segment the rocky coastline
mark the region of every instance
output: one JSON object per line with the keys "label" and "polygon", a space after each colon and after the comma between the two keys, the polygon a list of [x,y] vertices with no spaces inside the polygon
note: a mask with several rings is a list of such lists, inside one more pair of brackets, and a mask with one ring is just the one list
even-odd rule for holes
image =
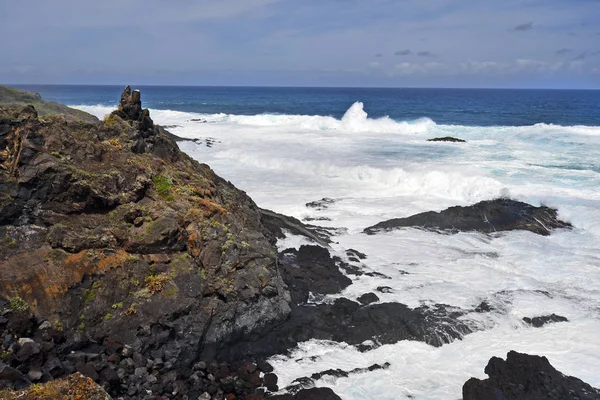
{"label": "rocky coastline", "polygon": [[[366,256],[354,249],[346,249],[347,260],[329,252],[330,231],[259,207],[246,194],[179,150],[172,134],[155,124],[142,104],[140,92],[125,87],[118,109],[101,121],[85,121],[59,115],[40,115],[33,106],[0,109],[0,399],[20,398],[33,387],[62,391],[61,396],[89,377],[81,399],[111,398],[118,399],[230,399],[340,399],[331,389],[315,387],[324,376],[344,377],[389,367],[384,363],[347,370],[328,370],[302,378],[288,387],[280,387],[267,357],[285,353],[307,339],[343,341],[362,351],[408,339],[440,347],[482,328],[459,317],[469,314],[494,311],[483,303],[475,309],[462,309],[443,303],[412,308],[400,303],[382,303],[376,293],[366,293],[356,301],[341,297],[332,302],[319,302],[327,295],[338,294],[352,283],[352,276],[369,273],[359,266]],[[543,235],[571,226],[557,219],[557,210],[503,199],[390,221],[364,229],[367,234],[411,225],[440,231],[475,230],[490,233],[501,230],[524,229]],[[313,244],[278,252],[276,242],[290,233],[304,237]],[[465,384],[464,399],[483,399],[492,383],[478,384],[472,380]],[[527,318],[532,328],[565,321],[565,317],[554,315]],[[562,378],[543,363],[530,363],[532,372],[541,371],[559,386]],[[577,390],[600,397],[582,381],[568,381]],[[519,377],[510,374],[493,383],[501,390]],[[326,208],[334,199],[324,199],[306,206]],[[54,382],[66,382],[63,389],[53,389]],[[548,384],[532,378],[531,385]],[[510,354],[507,363],[513,365],[514,355]]]}

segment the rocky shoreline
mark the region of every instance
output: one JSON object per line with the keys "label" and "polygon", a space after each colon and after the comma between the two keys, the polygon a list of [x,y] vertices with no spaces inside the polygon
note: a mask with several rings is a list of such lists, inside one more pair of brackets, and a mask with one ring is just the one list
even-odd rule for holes
{"label": "rocky shoreline", "polygon": [[[0,150],[0,212],[0,286],[0,398],[17,398],[19,391],[79,373],[98,383],[113,399],[174,399],[340,399],[331,389],[314,387],[326,376],[344,377],[390,367],[386,363],[323,371],[301,378],[288,387],[280,387],[267,357],[291,351],[298,343],[314,338],[347,343],[365,352],[383,345],[411,339],[439,347],[483,328],[461,317],[495,311],[485,302],[470,310],[442,303],[411,308],[403,304],[381,302],[376,293],[365,293],[356,301],[342,297],[324,302],[327,295],[337,295],[353,283],[351,277],[370,273],[359,266],[367,255],[348,248],[344,259],[328,251],[333,230],[313,225],[259,207],[243,192],[179,150],[173,136],[153,122],[147,109],[142,109],[141,94],[126,87],[117,110],[101,121],[84,122],[56,115],[39,116],[34,108],[0,109]],[[485,233],[522,228],[543,235],[571,226],[557,219],[557,210],[501,199],[385,222],[364,230],[367,234],[411,225],[441,231],[477,230]],[[289,234],[303,236],[313,244],[278,251],[275,242]],[[554,314],[523,319],[533,328],[568,320]],[[326,199],[306,204],[311,208],[326,209],[336,200]],[[467,393],[484,393],[470,381]],[[553,382],[560,377],[550,373]]]}

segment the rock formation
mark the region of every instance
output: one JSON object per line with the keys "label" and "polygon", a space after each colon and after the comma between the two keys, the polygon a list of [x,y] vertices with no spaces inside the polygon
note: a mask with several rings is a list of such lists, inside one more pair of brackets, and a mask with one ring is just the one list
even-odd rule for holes
{"label": "rock formation", "polygon": [[[115,393],[129,392],[130,397],[157,384],[149,377],[171,371],[188,371],[199,359],[224,359],[231,342],[284,321],[290,312],[290,296],[276,267],[276,251],[255,204],[246,194],[219,177],[206,165],[200,164],[181,152],[161,128],[155,126],[141,103],[138,92],[125,88],[119,110],[100,122],[69,121],[59,115],[38,119],[35,108],[0,109],[0,297],[6,301],[5,310],[11,318],[0,319],[0,325],[21,337],[39,336],[36,344],[53,343],[50,351],[40,350],[41,360],[23,364],[15,357],[11,363],[24,366],[18,372],[32,382],[82,369],[104,381],[115,380],[120,365],[105,359],[96,366],[94,359],[66,360],[71,351],[86,351],[101,358],[130,351],[137,361],[123,369],[127,377],[143,366],[138,385],[112,388]],[[0,344],[9,353],[21,351],[22,346],[4,337]],[[38,327],[44,320],[50,325],[43,332]]]}
{"label": "rock formation", "polygon": [[405,218],[390,219],[367,228],[363,231],[368,234],[373,234],[382,231],[405,227],[414,227],[437,231],[444,231],[452,233],[462,231],[477,231],[485,233],[492,233],[501,231],[520,230],[525,230],[542,235],[549,235],[551,230],[561,228],[570,228],[571,224],[559,220],[557,216],[557,210],[545,206],[537,207],[522,202],[503,198],[489,201],[483,201],[468,207],[454,206],[440,212],[432,211],[418,214]]}
{"label": "rock formation", "polygon": [[589,400],[600,400],[600,390],[594,388],[579,379],[565,375],[553,368],[546,357],[523,354],[512,351],[507,354],[506,362],[502,358],[492,357],[485,369],[488,379],[482,380],[472,378],[463,385],[463,400],[564,400],[568,399]]}

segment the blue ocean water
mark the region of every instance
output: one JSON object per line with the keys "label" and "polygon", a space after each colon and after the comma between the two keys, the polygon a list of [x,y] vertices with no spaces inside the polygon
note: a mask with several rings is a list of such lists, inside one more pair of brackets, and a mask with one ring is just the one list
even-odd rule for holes
{"label": "blue ocean water", "polygon": [[[473,126],[526,126],[541,123],[569,126],[576,125],[600,126],[600,90],[540,90],[464,89],[362,88],[226,87],[198,87],[140,86],[143,96],[144,107],[162,110],[170,110],[208,114],[221,113],[239,115],[274,114],[331,116],[339,119],[355,101],[363,102],[370,118],[388,116],[397,121],[408,121],[426,117],[439,124]],[[39,92],[45,99],[71,105],[95,105],[114,106],[117,102],[123,86],[80,86],[22,85],[18,87]]]}

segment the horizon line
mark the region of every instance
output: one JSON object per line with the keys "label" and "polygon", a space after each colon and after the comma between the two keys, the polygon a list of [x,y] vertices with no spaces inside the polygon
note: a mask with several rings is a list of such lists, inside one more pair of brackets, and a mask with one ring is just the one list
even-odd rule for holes
{"label": "horizon line", "polygon": [[107,87],[120,87],[129,86],[152,87],[191,88],[195,87],[200,88],[265,88],[314,89],[388,89],[392,90],[405,89],[434,90],[560,90],[583,91],[600,91],[600,87],[596,88],[533,87],[471,87],[467,86],[463,87],[443,87],[399,86],[306,86],[284,85],[207,85],[191,84],[187,85],[183,84],[124,84],[105,83],[101,84],[83,83],[0,83],[1,86],[15,87],[22,86],[62,86],[85,87],[96,87],[100,86]]}

